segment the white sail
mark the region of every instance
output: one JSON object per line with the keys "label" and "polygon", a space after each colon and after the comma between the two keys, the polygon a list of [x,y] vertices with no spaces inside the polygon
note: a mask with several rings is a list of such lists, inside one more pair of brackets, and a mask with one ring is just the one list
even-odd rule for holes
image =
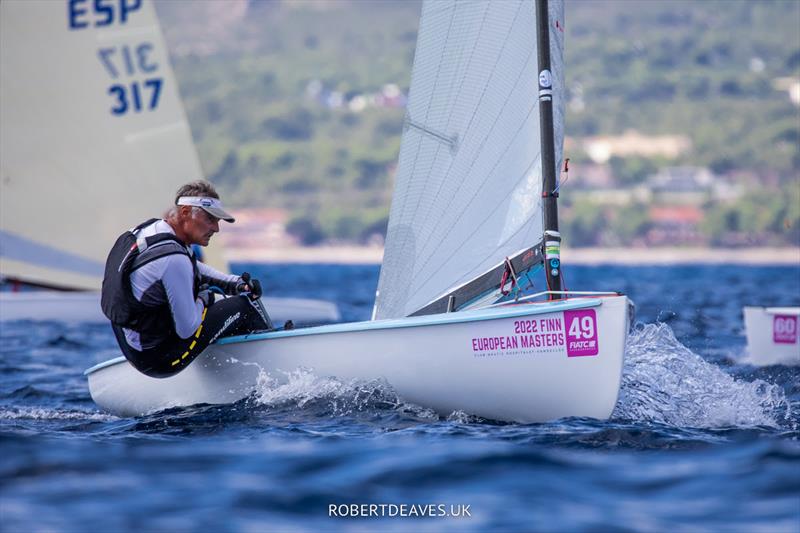
{"label": "white sail", "polygon": [[0,161],[0,272],[3,276],[60,287],[99,289],[106,255],[118,234],[147,218],[162,215],[180,184],[203,176],[152,3],[147,2],[6,1],[0,2]]}
{"label": "white sail", "polygon": [[[373,317],[392,318],[409,315],[450,288],[468,282],[514,253],[539,242],[543,234],[535,3],[531,0],[477,1],[430,0],[423,3],[408,106],[383,261]],[[553,79],[556,168],[560,168],[564,125],[563,2],[551,0],[549,8],[551,55]]]}

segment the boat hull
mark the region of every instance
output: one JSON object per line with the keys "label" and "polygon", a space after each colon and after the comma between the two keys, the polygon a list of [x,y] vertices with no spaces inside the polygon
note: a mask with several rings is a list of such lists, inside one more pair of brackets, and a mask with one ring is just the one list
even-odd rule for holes
{"label": "boat hull", "polygon": [[790,365],[800,365],[800,307],[767,308],[761,307],[744,307],[744,317],[747,340],[747,350],[750,362],[758,366],[779,364]]}
{"label": "boat hull", "polygon": [[492,419],[522,422],[537,422],[570,416],[582,416],[602,419],[609,418],[617,400],[630,315],[627,297],[614,296],[520,305],[429,316],[326,326],[223,339],[209,348],[182,373],[167,379],[148,378],[134,370],[124,359],[107,362],[87,371],[92,398],[104,409],[122,416],[140,415],[170,407],[206,403],[217,404],[237,401],[252,393],[266,374],[279,382],[299,368],[341,379],[385,379],[403,399],[430,408],[445,415],[458,410]]}

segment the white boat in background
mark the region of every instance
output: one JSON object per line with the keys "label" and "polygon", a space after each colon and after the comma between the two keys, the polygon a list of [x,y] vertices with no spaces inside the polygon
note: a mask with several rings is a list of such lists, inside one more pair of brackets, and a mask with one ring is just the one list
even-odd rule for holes
{"label": "white boat in background", "polygon": [[[372,321],[263,333],[222,339],[208,348],[183,372],[165,379],[153,379],[140,374],[122,357],[86,370],[91,396],[100,407],[122,416],[140,415],[169,407],[237,401],[300,370],[341,379],[385,379],[402,398],[445,414],[458,410],[496,420],[538,422],[566,416],[610,417],[617,399],[632,305],[624,294],[568,293],[561,288],[560,243],[556,207],[564,121],[563,2],[532,0],[485,1],[429,0],[423,4],[408,106],[383,261]],[[543,293],[526,296],[536,272],[542,270]]]}
{"label": "white boat in background", "polygon": [[[9,292],[0,293],[0,321],[22,320],[53,321],[72,323],[107,323],[108,319],[103,314],[100,307],[100,294],[96,291],[60,291],[43,290],[39,291]],[[299,325],[338,322],[340,318],[338,308],[332,303],[320,300],[283,297],[277,298],[263,297],[264,304],[275,324],[282,324],[289,320]]]}
{"label": "white boat in background", "polygon": [[779,364],[788,365],[800,365],[800,307],[743,307],[744,318],[747,341],[747,350],[750,362],[758,366]]}
{"label": "white boat in background", "polygon": [[[79,5],[65,0],[45,2],[0,2],[0,146],[2,179],[0,183],[0,284],[0,320],[28,319],[105,321],[98,303],[106,255],[119,234],[137,223],[162,213],[180,185],[203,175],[154,8],[150,1]],[[338,310],[333,303],[316,300],[270,298],[268,303],[276,320],[285,317],[299,323],[322,323],[340,320]],[[221,250],[212,245],[205,255],[216,269],[228,271]],[[10,291],[20,286],[39,290]]]}

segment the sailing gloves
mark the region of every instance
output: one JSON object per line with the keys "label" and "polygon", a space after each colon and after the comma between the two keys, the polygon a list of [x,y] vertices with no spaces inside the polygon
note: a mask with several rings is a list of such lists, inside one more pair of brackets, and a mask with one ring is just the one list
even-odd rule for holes
{"label": "sailing gloves", "polygon": [[[247,294],[253,300],[260,298],[262,294],[262,288],[259,280],[252,279],[249,273],[246,272],[241,275],[239,283],[232,282],[225,292],[228,294]],[[207,283],[200,286],[197,298],[200,299],[205,307],[209,307],[215,302],[215,293],[223,294],[223,290],[215,286],[209,286]],[[228,293],[232,287],[233,291]],[[218,280],[216,284],[221,284]]]}
{"label": "sailing gloves", "polygon": [[201,285],[197,296],[203,303],[205,307],[209,307],[215,302],[215,293],[226,294],[246,294],[253,300],[260,298],[262,294],[262,288],[260,283],[257,279],[252,279],[249,273],[245,272],[240,277],[240,282],[231,282],[227,285],[216,280],[217,285],[225,285],[226,290],[224,291],[217,286],[210,286],[206,284]]}
{"label": "sailing gloves", "polygon": [[251,278],[250,274],[246,272],[243,272],[240,277],[242,281],[237,287],[237,292],[240,294],[249,292],[249,295],[252,300],[256,300],[262,296],[262,288],[259,280]]}

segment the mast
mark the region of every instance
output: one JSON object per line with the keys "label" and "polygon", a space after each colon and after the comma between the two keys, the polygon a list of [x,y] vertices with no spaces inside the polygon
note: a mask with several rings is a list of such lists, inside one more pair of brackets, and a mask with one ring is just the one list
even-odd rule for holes
{"label": "mast", "polygon": [[[536,0],[537,41],[539,76],[539,91],[541,152],[543,187],[542,191],[544,228],[543,245],[545,261],[545,269],[548,291],[562,291],[560,263],[560,235],[558,227],[556,170],[553,122],[553,95],[550,50],[548,0]],[[560,299],[561,295],[550,295],[550,299]]]}

